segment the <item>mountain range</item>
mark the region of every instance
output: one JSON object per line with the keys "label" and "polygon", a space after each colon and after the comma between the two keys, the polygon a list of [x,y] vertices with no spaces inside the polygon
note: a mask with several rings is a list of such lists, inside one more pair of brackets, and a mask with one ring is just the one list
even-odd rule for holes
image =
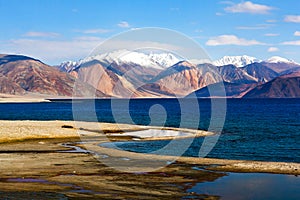
{"label": "mountain range", "polygon": [[[95,94],[97,96],[106,96],[105,94],[99,91],[95,91],[95,89],[89,85],[83,82],[75,80],[75,77],[67,73],[61,72],[57,68],[47,65],[40,61],[26,56],[14,55],[10,55],[0,54],[0,93],[16,95],[23,95],[40,94],[52,96],[73,96],[76,92],[76,96],[91,96]],[[75,82],[78,87],[78,91],[73,90]]]}
{"label": "mountain range", "polygon": [[[85,96],[110,97],[127,98],[132,97],[136,98],[153,97],[179,97],[192,96],[191,93],[195,94],[199,97],[224,97],[222,91],[225,87],[226,97],[245,98],[253,98],[300,97],[300,65],[294,61],[279,57],[273,57],[264,61],[248,56],[226,56],[218,60],[209,62],[190,62],[171,53],[159,52],[136,52],[124,50],[114,52],[90,56],[77,62],[71,61],[65,62],[56,67],[50,66],[36,59],[19,55],[0,55],[0,93],[15,94],[21,95],[35,93],[56,96],[77,96]],[[209,92],[214,91],[212,96]]]}

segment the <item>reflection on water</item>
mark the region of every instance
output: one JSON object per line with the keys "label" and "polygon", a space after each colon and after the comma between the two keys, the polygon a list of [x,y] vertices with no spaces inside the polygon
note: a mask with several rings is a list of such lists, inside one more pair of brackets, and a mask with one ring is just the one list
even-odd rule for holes
{"label": "reflection on water", "polygon": [[229,176],[224,176],[213,182],[198,183],[192,188],[187,192],[193,192],[199,194],[203,194],[216,195],[221,196],[221,199],[239,200],[256,199],[254,200],[273,199],[271,200],[278,199],[278,200],[285,199],[300,199],[300,177],[295,176],[291,175],[269,174],[261,173],[230,173]]}

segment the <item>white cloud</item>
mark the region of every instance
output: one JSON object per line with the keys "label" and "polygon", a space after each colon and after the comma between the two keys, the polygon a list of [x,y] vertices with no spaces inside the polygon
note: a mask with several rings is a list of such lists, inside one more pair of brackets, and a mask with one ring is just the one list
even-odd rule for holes
{"label": "white cloud", "polygon": [[270,49],[269,47],[267,51],[270,52],[276,52],[280,50],[276,47],[270,47]]}
{"label": "white cloud", "polygon": [[182,50],[184,48],[183,47],[172,44],[164,43],[153,41],[137,41],[133,39],[113,39],[115,40],[110,40],[107,42],[102,43],[93,50],[93,53],[105,53],[122,49],[132,50],[135,49],[149,49],[153,48],[158,49],[164,49],[174,51]]}
{"label": "white cloud", "polygon": [[206,63],[211,64],[214,62],[210,59],[189,59],[188,62],[195,64],[205,64]]}
{"label": "white cloud", "polygon": [[111,30],[107,29],[89,29],[85,30],[77,31],[79,32],[87,34],[99,34],[111,32]]}
{"label": "white cloud", "polygon": [[[2,53],[13,54],[20,54],[30,56],[39,59],[48,64],[56,65],[62,63],[60,62],[71,60],[75,61],[84,58],[92,53],[98,52],[101,53],[113,51],[123,49],[133,48],[150,47],[155,47],[163,49],[170,49],[174,51],[177,51],[181,49],[181,47],[175,45],[155,42],[149,41],[115,40],[105,43],[106,38],[94,37],[80,37],[74,38],[70,40],[62,40],[30,39],[19,39],[7,41],[0,41],[1,51]],[[98,51],[98,47],[102,52]]]}
{"label": "white cloud", "polygon": [[298,41],[290,41],[282,42],[281,44],[285,45],[289,45],[300,46],[300,40],[296,40]]}
{"label": "white cloud", "polygon": [[23,36],[28,37],[50,37],[54,38],[52,37],[57,37],[61,35],[59,33],[51,32],[39,32],[31,31],[29,32],[28,32],[24,34],[23,35]]}
{"label": "white cloud", "polygon": [[286,17],[285,15],[284,21],[287,22],[300,23],[300,15],[287,15]]}
{"label": "white cloud", "polygon": [[17,54],[21,54],[30,56],[41,60],[46,63],[51,64],[58,64],[63,61],[70,60],[77,60],[85,57],[99,44],[103,41],[103,39],[94,37],[82,37],[80,38],[75,38],[71,40],[57,40],[35,39],[19,39],[7,41],[4,43],[0,43],[3,52]]}
{"label": "white cloud", "polygon": [[238,4],[235,4],[231,6],[226,7],[225,10],[225,11],[233,13],[243,13],[260,14],[265,14],[270,13],[268,12],[272,10],[275,8],[265,5],[252,3],[251,1],[245,1],[247,2],[242,2]]}
{"label": "white cloud", "polygon": [[222,35],[220,36],[219,36],[209,39],[206,43],[207,46],[211,46],[226,45],[236,45],[245,46],[258,45],[262,45],[264,44],[260,42],[255,40],[249,40],[241,38],[236,37],[238,36],[232,35]]}
{"label": "white cloud", "polygon": [[300,31],[295,31],[294,36],[300,36]]}
{"label": "white cloud", "polygon": [[277,33],[267,33],[263,35],[266,35],[264,36],[271,37],[275,37],[281,35]]}
{"label": "white cloud", "polygon": [[123,21],[119,23],[118,22],[118,26],[122,28],[129,28],[130,26],[128,22],[124,21]]}

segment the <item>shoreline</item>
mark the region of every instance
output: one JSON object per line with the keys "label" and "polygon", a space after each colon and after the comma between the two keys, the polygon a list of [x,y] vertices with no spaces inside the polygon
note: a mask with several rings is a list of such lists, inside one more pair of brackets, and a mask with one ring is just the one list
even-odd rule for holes
{"label": "shoreline", "polygon": [[[143,97],[129,98],[107,97],[68,97],[70,96],[63,97],[65,96],[57,97],[50,97],[47,95],[36,94],[30,95],[16,95],[4,94],[0,93],[0,103],[29,103],[50,102],[70,102],[75,101],[79,102],[85,100],[119,100],[126,99],[141,100],[146,99],[144,100],[151,99],[194,99],[196,98],[176,97]],[[240,97],[198,97],[197,99],[207,100],[214,99],[243,99]],[[271,97],[273,98],[243,98],[246,99],[300,99],[296,97],[284,98],[277,98]]]}
{"label": "shoreline", "polygon": [[[282,163],[199,158],[166,156],[129,152],[121,150],[99,147],[100,143],[120,138],[107,138],[105,134],[118,132],[122,130],[129,131],[143,130],[147,127],[123,124],[95,123],[67,121],[0,121],[0,195],[4,198],[17,197],[21,199],[42,199],[46,197],[52,199],[141,199],[221,199],[221,194],[214,192],[205,192],[197,189],[198,185],[209,183],[214,183],[224,178],[231,177],[232,172],[240,172],[244,174],[251,172],[283,174],[282,178],[297,178],[292,175],[300,175],[293,170],[300,167],[300,163]],[[242,186],[244,179],[239,179]]]}
{"label": "shoreline", "polygon": [[17,95],[6,94],[0,93],[0,103],[32,103],[47,102],[51,102],[45,98],[47,97],[39,94],[35,94]]}
{"label": "shoreline", "polygon": [[[12,121],[0,120],[0,145],[7,143],[25,142],[43,139],[69,139],[78,138],[81,142],[80,144],[76,144],[76,146],[113,157],[126,157],[137,162],[137,163],[144,159],[153,160],[164,162],[176,161],[190,164],[209,165],[208,169],[210,170],[226,172],[260,172],[286,174],[300,175],[300,163],[259,161],[241,160],[233,160],[209,158],[189,157],[178,157],[162,155],[138,153],[103,147],[98,145],[105,142],[120,141],[130,141],[133,139],[129,137],[122,138],[122,132],[125,131],[127,133],[149,129],[158,129],[161,127],[152,127],[124,124],[99,123],[89,122],[59,121],[21,121]],[[168,128],[163,128],[167,130],[178,131],[189,131],[196,135],[193,137],[200,137],[210,135],[212,134],[208,132],[188,129]],[[149,140],[153,140],[180,138],[185,138],[183,137],[155,137]],[[141,139],[147,141],[149,138]],[[119,131],[120,135],[116,135]],[[109,136],[111,132],[113,136]],[[81,127],[78,129],[74,127]]]}

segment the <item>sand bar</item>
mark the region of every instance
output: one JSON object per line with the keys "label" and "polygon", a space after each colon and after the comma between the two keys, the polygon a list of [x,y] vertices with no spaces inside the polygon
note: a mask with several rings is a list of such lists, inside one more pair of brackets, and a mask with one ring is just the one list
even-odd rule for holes
{"label": "sand bar", "polygon": [[4,94],[0,93],[0,103],[26,103],[43,102],[51,102],[42,96],[38,95],[25,95],[21,96],[17,95]]}
{"label": "sand bar", "polygon": [[[127,140],[136,139],[138,131],[139,132],[143,133],[148,130],[155,130],[154,136],[160,136],[158,137],[150,137],[150,139],[167,139],[180,138],[180,134],[173,136],[168,135],[165,137],[162,135],[157,135],[157,131],[159,127],[150,127],[133,125],[119,124],[83,122],[65,121],[0,121],[0,142],[6,142],[23,141],[35,139],[64,138],[64,139],[73,138],[78,138],[85,143],[76,145],[102,155],[107,155],[111,158],[116,157],[121,157],[130,159],[132,165],[131,170],[150,170],[141,168],[134,169],[134,162],[138,163],[142,161],[147,163],[145,159],[149,161],[166,162],[171,162],[176,161],[193,164],[210,165],[209,169],[213,170],[245,172],[260,172],[279,173],[300,175],[300,163],[269,162],[255,161],[232,160],[218,159],[187,157],[162,156],[158,155],[137,153],[108,148],[100,147],[99,144],[105,142],[120,140]],[[190,134],[194,134],[198,136],[212,135],[209,132],[185,129],[167,128],[162,131],[180,131]],[[137,139],[149,139],[149,133],[146,138],[140,137]],[[184,133],[182,136],[187,137]]]}
{"label": "sand bar", "polygon": [[[87,199],[163,199],[182,199],[186,198],[201,199],[218,199],[219,195],[188,192],[198,183],[217,180],[232,171],[241,172],[261,172],[291,174],[298,175],[299,163],[283,163],[199,158],[165,156],[136,153],[102,147],[98,144],[109,141],[132,140],[132,135],[123,136],[121,134],[151,129],[156,130],[160,127],[148,127],[123,124],[93,123],[66,121],[0,121],[0,194],[2,198],[42,199],[46,198],[53,199]],[[198,134],[195,130],[182,130],[181,131]],[[174,127],[165,129],[175,131]],[[202,135],[206,133],[199,131]]]}

